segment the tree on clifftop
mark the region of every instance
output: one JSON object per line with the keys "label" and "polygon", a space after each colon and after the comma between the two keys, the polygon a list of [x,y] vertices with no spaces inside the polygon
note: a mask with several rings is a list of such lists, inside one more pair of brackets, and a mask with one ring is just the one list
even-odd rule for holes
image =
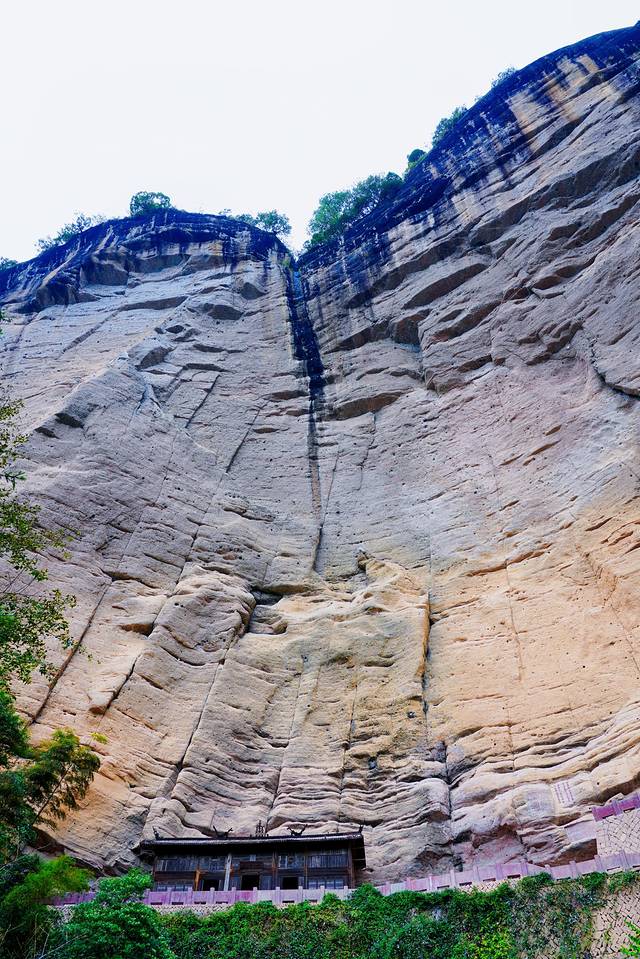
{"label": "tree on clifftop", "polygon": [[154,192],[140,191],[132,196],[129,207],[131,216],[135,217],[141,215],[174,208],[173,207],[171,200],[167,195],[161,192]]}
{"label": "tree on clifftop", "polygon": [[257,213],[253,221],[255,226],[267,232],[271,232],[279,236],[285,236],[291,234],[291,226],[287,216],[274,210]]}
{"label": "tree on clifftop", "polygon": [[100,215],[88,216],[78,212],[75,219],[63,225],[55,236],[49,236],[39,239],[36,244],[40,253],[44,252],[56,246],[64,244],[78,236],[87,229],[104,221],[104,217]]}
{"label": "tree on clifftop", "polygon": [[313,246],[341,235],[349,225],[372,211],[383,201],[393,196],[402,184],[402,178],[393,172],[382,175],[372,175],[357,183],[349,189],[326,194],[321,198],[308,226],[310,237],[307,246]]}
{"label": "tree on clifftop", "polygon": [[450,115],[441,119],[436,126],[432,138],[432,149],[450,132],[460,119],[464,116],[467,111],[467,107],[463,105],[455,108]]}
{"label": "tree on clifftop", "polygon": [[278,236],[285,236],[291,234],[291,226],[288,217],[275,210],[259,212],[255,216],[247,213],[236,215],[229,209],[219,211],[219,215],[225,216],[242,221],[265,231],[270,232]]}

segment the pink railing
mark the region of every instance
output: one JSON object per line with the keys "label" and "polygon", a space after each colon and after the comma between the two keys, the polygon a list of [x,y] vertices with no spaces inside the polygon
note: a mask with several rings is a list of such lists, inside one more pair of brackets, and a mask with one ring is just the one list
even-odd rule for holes
{"label": "pink railing", "polygon": [[[202,905],[220,905],[231,906],[239,902],[256,903],[266,901],[281,906],[307,901],[316,903],[321,901],[328,891],[334,893],[340,898],[346,898],[353,890],[346,888],[334,890],[327,890],[323,887],[317,889],[285,890],[281,889],[271,890],[258,890],[242,891],[238,890],[218,891],[199,891],[189,890],[185,891],[169,890],[165,891],[149,890],[144,894],[143,902],[152,906],[173,906],[178,905],[188,907]],[[87,902],[94,898],[94,892],[68,894],[56,904],[64,905]]]}
{"label": "pink railing", "polygon": [[[385,895],[403,891],[433,892],[450,888],[466,890],[483,883],[518,879],[546,872],[555,880],[578,877],[595,872],[618,872],[633,869],[640,870],[640,851],[627,851],[608,856],[597,856],[593,859],[556,866],[539,866],[524,861],[475,867],[461,871],[450,871],[421,878],[409,878],[403,881],[378,885],[378,889]],[[308,902],[319,903],[328,891],[342,899],[351,895],[353,889],[326,890],[322,887],[318,889],[285,890],[217,891],[158,891],[150,890],[146,892],[143,901],[150,906],[182,906],[188,908],[198,906],[231,906],[239,902],[255,903],[267,901],[279,906]],[[72,893],[57,901],[57,905],[69,905],[90,901],[96,893]]]}
{"label": "pink railing", "polygon": [[613,800],[608,804],[598,807],[593,807],[593,817],[597,821],[629,811],[640,808],[640,795],[635,794],[620,800]]}

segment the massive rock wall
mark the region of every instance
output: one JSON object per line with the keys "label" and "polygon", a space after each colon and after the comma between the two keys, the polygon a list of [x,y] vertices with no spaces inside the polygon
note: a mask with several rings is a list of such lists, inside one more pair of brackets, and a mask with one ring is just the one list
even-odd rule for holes
{"label": "massive rock wall", "polygon": [[297,822],[316,832],[364,822],[371,876],[389,878],[455,864],[524,857],[544,864],[588,852],[581,826],[591,805],[639,784],[638,621],[638,256],[640,28],[592,38],[531,65],[481,100],[439,148],[411,172],[396,199],[355,226],[341,242],[307,253],[297,266],[277,240],[237,221],[175,212],[99,225],[75,243],[0,275],[6,320],[2,355],[5,380],[25,401],[30,485],[48,517],[80,531],[68,562],[51,561],[52,577],[79,597],[73,625],[78,649],[64,655],[53,686],[34,681],[22,694],[37,736],[61,724],[106,735],[102,768],[84,808],[55,831],[55,840],[85,861],[115,869],[132,862],[141,837],[208,833],[213,825],[239,833]]}

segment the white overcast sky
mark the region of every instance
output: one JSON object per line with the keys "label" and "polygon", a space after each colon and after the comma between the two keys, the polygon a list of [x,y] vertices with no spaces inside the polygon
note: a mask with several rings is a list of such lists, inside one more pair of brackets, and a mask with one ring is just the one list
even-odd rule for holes
{"label": "white overcast sky", "polygon": [[0,255],[22,260],[34,256],[36,238],[54,232],[77,212],[125,215],[131,194],[139,190],[162,190],[184,210],[251,212],[275,207],[289,216],[294,227],[293,246],[305,240],[305,226],[321,194],[350,185],[370,173],[403,170],[408,151],[427,144],[439,118],[486,91],[493,76],[507,65],[521,67],[550,51],[595,33],[632,24],[640,18],[638,0],[539,0],[531,5],[509,0],[458,0],[448,3],[410,0],[111,0],[7,0],[2,9],[3,47],[0,63],[3,141],[0,163]]}

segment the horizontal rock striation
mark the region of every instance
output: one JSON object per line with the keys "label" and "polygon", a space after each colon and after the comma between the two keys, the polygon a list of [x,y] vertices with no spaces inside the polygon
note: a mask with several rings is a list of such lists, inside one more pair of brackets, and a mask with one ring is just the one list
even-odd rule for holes
{"label": "horizontal rock striation", "polygon": [[370,876],[387,879],[455,866],[521,858],[555,864],[592,853],[591,831],[581,827],[592,805],[640,784],[638,426],[639,356],[640,27],[591,38],[530,65],[487,94],[409,176],[394,200],[354,225],[341,241],[308,251],[297,265],[276,238],[237,221],[176,211],[95,226],[76,241],[0,275],[5,317],[2,359],[5,381],[25,402],[29,482],[47,517],[79,530],[70,561],[51,561],[52,578],[78,595],[73,632],[79,648],[64,655],[52,686],[34,681],[22,695],[37,736],[61,724],[104,735],[103,765],[84,808],[56,830],[52,839],[88,863],[116,870],[134,862],[141,837],[208,834],[215,828],[250,832],[259,820],[321,831],[364,823]]}

